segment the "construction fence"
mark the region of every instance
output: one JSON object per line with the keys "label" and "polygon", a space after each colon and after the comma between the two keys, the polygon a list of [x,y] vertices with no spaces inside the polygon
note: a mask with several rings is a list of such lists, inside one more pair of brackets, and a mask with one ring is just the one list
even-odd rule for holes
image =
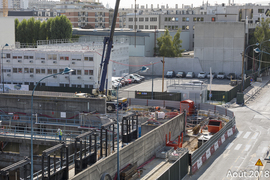
{"label": "construction fence", "polygon": [[218,132],[213,135],[210,139],[198,148],[195,152],[191,154],[191,160],[190,173],[191,175],[195,173],[206,161],[225,141],[227,139],[231,136],[236,132],[235,119],[233,112],[223,108],[208,104],[201,104],[200,106],[199,104],[200,110],[206,110],[206,111],[210,110],[225,116],[229,118],[229,120],[225,126]]}
{"label": "construction fence", "polygon": [[[236,98],[237,94],[237,92],[241,92],[243,87],[242,83],[238,84],[233,88],[229,91],[211,91],[211,95],[212,94],[211,100],[216,101],[220,101],[229,102],[234,98]],[[244,89],[245,89],[249,86],[250,86],[251,81],[251,77],[249,77],[245,79],[244,84]],[[210,95],[210,91],[208,91],[208,96],[207,94],[208,100],[210,100],[209,93]]]}

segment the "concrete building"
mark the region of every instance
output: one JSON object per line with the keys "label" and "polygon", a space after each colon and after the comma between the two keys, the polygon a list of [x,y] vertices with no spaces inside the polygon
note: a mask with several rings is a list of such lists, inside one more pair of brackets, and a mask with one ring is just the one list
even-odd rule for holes
{"label": "concrete building", "polygon": [[244,51],[245,45],[245,24],[241,22],[201,22],[196,24],[195,35],[194,56],[200,59],[200,63],[202,67],[203,71],[208,72],[210,67],[212,67],[212,71],[216,72],[235,73],[238,75],[241,73],[242,67],[242,57],[241,53]]}
{"label": "concrete building", "polygon": [[[135,31],[127,28],[120,28],[122,29],[117,28],[115,31],[114,36],[114,42],[124,42],[129,43],[129,56],[151,57],[155,55],[154,48],[156,47],[156,43],[155,43],[157,38],[164,34],[165,29],[159,29],[153,30],[155,29],[147,30],[139,30]],[[109,36],[109,30],[105,29],[106,30],[100,29],[85,29],[73,28],[73,35],[80,35],[82,39],[86,39],[86,41],[103,41],[104,37],[105,36]],[[185,31],[186,32],[181,32],[180,37],[182,41],[182,48],[184,49],[188,49],[189,47],[189,32]],[[176,33],[178,31],[170,31],[170,35],[173,37]]]}
{"label": "concrete building", "polygon": [[10,46],[14,46],[15,44],[15,33],[14,18],[10,17],[0,17],[0,22],[4,25],[0,26],[0,45],[1,49],[6,44],[8,44]]}
{"label": "concrete building", "polygon": [[10,16],[16,18],[20,21],[22,21],[24,19],[28,20],[29,19],[33,17],[36,20],[45,21],[49,19],[50,18],[57,17],[55,16],[60,16],[61,14],[55,11],[44,9],[46,10],[24,10],[8,11],[8,16]]}
{"label": "concrete building", "polygon": [[[47,79],[41,82],[41,85],[48,86],[73,87],[92,88],[97,88],[99,79],[98,78],[99,70],[101,59],[103,44],[98,42],[61,44],[51,44],[49,45],[42,45],[37,48],[19,49],[5,49],[3,55],[3,66],[4,82],[8,84],[23,84],[27,85],[34,84],[47,75],[54,74],[63,71],[64,67],[69,67],[74,70],[71,74],[55,76]],[[129,72],[128,64],[129,62],[128,49],[128,45],[124,43],[115,43],[111,55],[111,61],[108,68],[108,79],[111,79],[113,71],[116,76],[119,76],[123,73]],[[111,88],[111,82],[110,80],[108,88]]]}

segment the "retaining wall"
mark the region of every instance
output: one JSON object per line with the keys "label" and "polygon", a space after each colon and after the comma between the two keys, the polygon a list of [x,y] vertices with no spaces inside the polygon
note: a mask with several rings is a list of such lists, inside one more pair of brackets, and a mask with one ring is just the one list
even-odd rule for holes
{"label": "retaining wall", "polygon": [[[137,162],[137,165],[141,165],[149,159],[155,154],[156,150],[160,148],[165,145],[165,135],[171,133],[173,140],[183,131],[185,131],[185,118],[184,114],[180,114],[172,119],[151,131],[135,141],[126,146],[120,150],[120,169],[131,163]],[[99,180],[103,173],[109,173],[113,178],[117,170],[117,156],[116,152],[109,156],[99,161],[87,169],[78,174],[71,179],[76,180]]]}

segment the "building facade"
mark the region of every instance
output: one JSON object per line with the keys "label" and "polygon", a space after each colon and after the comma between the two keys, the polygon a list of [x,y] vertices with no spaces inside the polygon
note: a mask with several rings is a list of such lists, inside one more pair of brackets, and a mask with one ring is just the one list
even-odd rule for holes
{"label": "building facade", "polygon": [[[39,46],[38,48],[18,49],[5,49],[3,55],[3,69],[4,83],[9,84],[16,84],[33,85],[41,79],[46,76],[61,72],[65,67],[69,67],[74,70],[71,74],[59,75],[48,78],[41,82],[41,85],[48,86],[73,87],[92,88],[97,88],[99,80],[99,69],[100,67],[103,44],[96,42],[92,43],[79,43],[47,45]],[[111,88],[111,81],[110,81],[113,72],[118,75],[129,71],[128,62],[128,46],[124,43],[116,43],[111,54],[111,60],[108,69],[109,88]]]}

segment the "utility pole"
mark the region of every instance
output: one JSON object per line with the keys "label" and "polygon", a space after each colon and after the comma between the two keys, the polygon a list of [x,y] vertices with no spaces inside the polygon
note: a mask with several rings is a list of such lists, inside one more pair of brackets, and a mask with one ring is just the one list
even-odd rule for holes
{"label": "utility pole", "polygon": [[242,56],[242,84],[243,82],[242,89],[242,93],[244,90],[244,58],[245,54],[244,56],[245,51],[243,51]]}
{"label": "utility pole", "polygon": [[162,80],[162,92],[164,92],[164,64],[165,66],[164,56],[162,61],[161,59],[162,64],[163,62],[163,67]]}
{"label": "utility pole", "polygon": [[154,64],[155,63],[151,62],[152,66],[152,90],[151,99],[153,99],[153,74],[154,70],[153,72],[154,68],[153,70]]}

